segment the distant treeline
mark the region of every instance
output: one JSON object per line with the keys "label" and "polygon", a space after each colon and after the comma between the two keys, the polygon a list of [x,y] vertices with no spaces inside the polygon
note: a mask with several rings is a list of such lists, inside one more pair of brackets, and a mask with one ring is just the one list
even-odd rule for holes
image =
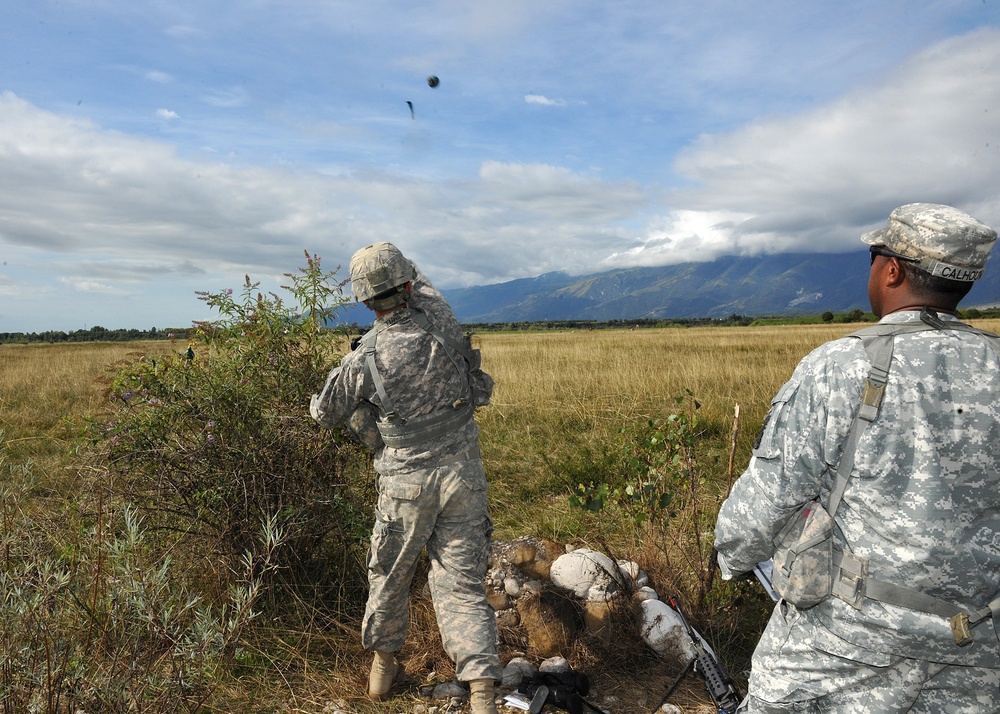
{"label": "distant treeline", "polygon": [[721,326],[748,326],[756,319],[748,316],[734,314],[724,318],[674,318],[664,319],[642,318],[627,320],[596,321],[588,320],[521,321],[511,322],[481,323],[463,326],[467,329],[475,332],[571,330],[628,329],[666,327]]}
{"label": "distant treeline", "polygon": [[0,333],[0,344],[57,343],[88,342],[102,341],[109,342],[121,342],[147,340],[169,340],[186,341],[194,328],[175,328],[161,331],[154,326],[148,330],[130,329],[109,329],[99,326],[67,332],[61,331],[46,331],[38,333]]}
{"label": "distant treeline", "polygon": [[[876,320],[872,314],[857,309],[846,313],[835,314],[828,311],[819,315],[797,316],[750,316],[735,314],[722,318],[699,317],[695,318],[668,318],[664,319],[642,318],[627,320],[596,321],[588,320],[516,321],[508,322],[463,324],[464,329],[477,333],[492,332],[629,329],[677,327],[734,326],[865,322]],[[99,326],[88,329],[68,332],[48,331],[37,333],[0,333],[0,344],[11,343],[18,344],[107,341],[118,342],[148,340],[173,340],[186,342],[195,328],[172,328],[167,330],[109,329]],[[961,319],[1000,319],[1000,308],[970,308],[958,312]],[[370,325],[361,326],[354,323],[331,328],[348,335],[362,334],[370,329]]]}

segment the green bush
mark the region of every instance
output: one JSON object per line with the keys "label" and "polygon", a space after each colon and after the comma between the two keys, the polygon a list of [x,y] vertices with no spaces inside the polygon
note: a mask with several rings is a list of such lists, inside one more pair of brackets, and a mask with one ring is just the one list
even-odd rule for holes
{"label": "green bush", "polygon": [[[307,264],[283,288],[295,299],[290,307],[276,293],[262,294],[248,276],[239,294],[229,290],[199,293],[200,298],[221,314],[217,321],[200,323],[188,353],[158,358],[140,357],[119,365],[107,388],[110,407],[108,418],[95,425],[94,440],[109,498],[133,504],[153,530],[180,533],[199,540],[197,548],[236,569],[245,552],[256,554],[261,546],[257,536],[263,523],[276,522],[284,532],[284,544],[274,558],[283,581],[297,583],[332,562],[347,563],[367,533],[370,478],[363,472],[368,461],[354,444],[317,426],[308,414],[309,396],[320,389],[331,362],[337,358],[336,333],[325,327],[345,303],[340,282],[320,268],[320,258],[306,254]],[[357,575],[342,572],[331,575],[336,580]]]}
{"label": "green bush", "polygon": [[94,516],[61,524],[66,528],[42,528],[30,512],[36,484],[31,463],[8,464],[0,434],[0,707],[2,714],[30,712],[196,712],[217,687],[217,674],[238,656],[240,640],[259,613],[258,605],[266,578],[275,566],[272,557],[282,544],[284,535],[272,519],[258,535],[257,556],[246,552],[229,579],[227,591],[211,603],[176,577],[173,560],[168,556],[153,557],[152,543],[139,515],[132,508],[106,509],[100,503]]}
{"label": "green bush", "polygon": [[700,406],[692,393],[674,398],[675,411],[662,419],[649,420],[638,430],[622,429],[619,443],[605,454],[599,477],[575,484],[570,499],[571,506],[595,513],[606,512],[606,518],[617,519],[622,516],[657,549],[666,571],[692,574],[682,585],[685,593],[693,595],[699,605],[704,604],[715,581],[711,560],[713,539],[711,531],[721,498],[715,478],[699,462],[698,455],[703,449],[706,435],[696,413]]}

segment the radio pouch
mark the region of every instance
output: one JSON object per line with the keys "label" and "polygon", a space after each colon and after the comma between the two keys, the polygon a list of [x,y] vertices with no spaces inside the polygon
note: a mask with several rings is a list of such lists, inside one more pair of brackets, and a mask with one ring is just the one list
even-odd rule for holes
{"label": "radio pouch", "polygon": [[817,499],[802,506],[779,532],[775,540],[774,564],[772,585],[781,598],[799,608],[809,608],[830,597],[832,586],[833,558],[833,532],[834,520]]}

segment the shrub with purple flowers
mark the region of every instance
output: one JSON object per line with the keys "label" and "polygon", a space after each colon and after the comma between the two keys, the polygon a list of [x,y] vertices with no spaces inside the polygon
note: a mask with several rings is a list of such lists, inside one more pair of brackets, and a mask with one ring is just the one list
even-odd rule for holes
{"label": "shrub with purple flowers", "polygon": [[333,592],[362,590],[360,547],[367,535],[372,484],[367,460],[353,443],[318,427],[307,413],[310,395],[320,389],[327,371],[346,346],[345,337],[327,326],[346,302],[335,271],[323,271],[319,257],[306,253],[306,264],[282,287],[292,298],[262,292],[247,275],[242,289],[198,293],[200,298],[219,313],[219,320],[198,323],[192,354],[153,358],[142,356],[117,366],[107,388],[109,411],[94,440],[111,499],[124,499],[138,509],[151,531],[184,534],[184,539],[235,573],[244,554],[260,548],[260,525],[275,518],[284,532],[283,546],[273,556],[272,584],[295,585],[318,577]]}

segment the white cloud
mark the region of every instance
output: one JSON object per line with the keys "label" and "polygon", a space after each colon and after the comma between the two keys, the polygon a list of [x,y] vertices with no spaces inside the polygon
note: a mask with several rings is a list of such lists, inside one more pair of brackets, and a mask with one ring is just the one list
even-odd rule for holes
{"label": "white cloud", "polygon": [[702,136],[676,158],[675,169],[692,184],[670,195],[672,211],[652,225],[637,248],[614,256],[610,264],[651,264],[691,259],[696,254],[707,260],[721,254],[791,251],[840,251],[857,248],[860,232],[881,223],[895,205],[917,201],[954,204],[992,225],[1000,224],[1000,145],[996,128],[1000,113],[1000,30],[984,30],[943,42],[913,58],[883,85],[856,92],[802,114],[758,120],[732,133]]}
{"label": "white cloud", "polygon": [[561,99],[551,99],[543,95],[531,94],[527,94],[524,98],[525,103],[547,106],[566,106],[567,102]]}
{"label": "white cloud", "polygon": [[168,120],[172,120],[179,119],[179,115],[175,112],[171,110],[163,108],[159,108],[156,112],[157,117],[163,119]]}
{"label": "white cloud", "polygon": [[111,295],[124,296],[129,293],[115,286],[97,281],[81,279],[77,280],[61,279],[62,282],[75,291],[83,293],[92,293],[106,295]]}
{"label": "white cloud", "polygon": [[593,268],[627,233],[619,226],[649,204],[645,191],[635,182],[610,182],[555,166],[484,161],[477,176],[431,181],[372,169],[330,175],[192,161],[178,157],[169,145],[104,131],[88,123],[52,115],[7,92],[0,101],[0,243],[41,249],[63,258],[49,265],[80,291],[130,290],[140,275],[166,279],[171,271],[206,283],[246,272],[276,276],[302,262],[302,249],[320,252],[330,265],[345,264],[356,247],[389,237],[401,242],[444,285],[483,283],[558,269],[580,272]]}
{"label": "white cloud", "polygon": [[146,73],[145,77],[150,81],[160,84],[166,84],[173,81],[173,77],[169,74],[161,71],[151,70]]}
{"label": "white cloud", "polygon": [[245,88],[238,86],[215,91],[210,94],[204,96],[204,101],[209,105],[220,108],[234,108],[243,106],[247,103],[248,97]]}

